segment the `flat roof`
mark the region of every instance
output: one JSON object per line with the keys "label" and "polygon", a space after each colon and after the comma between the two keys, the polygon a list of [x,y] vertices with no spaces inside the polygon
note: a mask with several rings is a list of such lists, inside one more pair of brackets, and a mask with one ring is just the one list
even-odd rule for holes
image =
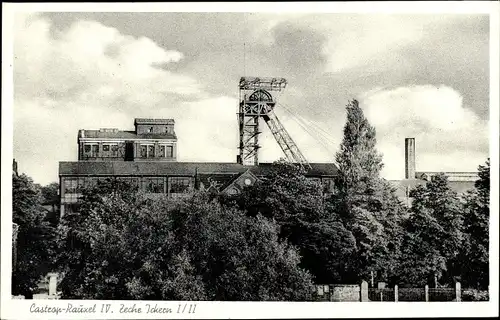
{"label": "flat roof", "polygon": [[175,123],[174,119],[161,119],[143,118],[135,118],[134,120],[134,124],[146,124],[144,125],[151,124],[164,125],[173,124]]}
{"label": "flat roof", "polygon": [[[59,162],[59,176],[89,175],[114,176],[135,176],[148,175],[153,176],[176,175],[181,175],[192,176],[196,174],[211,173],[218,173],[235,174],[242,173],[250,169],[253,174],[260,176],[269,174],[272,168],[272,163],[262,163],[257,166],[246,166],[236,163],[210,162],[168,162],[158,161],[154,162],[114,161],[75,161],[71,162]],[[307,173],[308,176],[333,176],[337,175],[338,169],[334,163],[311,163],[311,168]]]}
{"label": "flat roof", "polygon": [[121,131],[119,130],[115,131],[95,130],[91,130],[83,129],[79,131],[79,138],[91,138],[114,139],[173,139],[177,139],[176,134],[174,133],[148,133],[138,134],[133,131]]}

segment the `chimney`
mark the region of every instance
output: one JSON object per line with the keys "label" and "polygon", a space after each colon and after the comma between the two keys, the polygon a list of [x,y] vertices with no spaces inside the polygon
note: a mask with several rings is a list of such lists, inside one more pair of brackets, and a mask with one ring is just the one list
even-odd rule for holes
{"label": "chimney", "polygon": [[415,179],[415,173],[416,169],[415,160],[415,138],[405,138],[405,179]]}

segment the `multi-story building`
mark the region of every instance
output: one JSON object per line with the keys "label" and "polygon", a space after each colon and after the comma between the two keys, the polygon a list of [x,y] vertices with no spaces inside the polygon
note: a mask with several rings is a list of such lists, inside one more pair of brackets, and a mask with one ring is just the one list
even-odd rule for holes
{"label": "multi-story building", "polygon": [[135,119],[135,131],[121,131],[117,129],[79,130],[78,135],[78,161],[144,161],[176,161],[176,148],[177,138],[174,131],[174,119]]}
{"label": "multi-story building", "polygon": [[[94,185],[97,181],[111,178],[127,181],[149,194],[166,194],[169,198],[181,197],[193,189],[202,189],[217,193],[238,194],[245,186],[252,185],[258,179],[269,174],[271,167],[271,163],[261,163],[257,165],[245,165],[237,163],[203,162],[177,162],[177,138],[175,132],[173,119],[135,119],[135,131],[123,131],[116,129],[78,130],[78,161],[60,162],[59,166],[61,205],[61,214],[78,211],[78,200],[84,187]],[[306,175],[321,182],[325,193],[333,191],[333,180],[338,170],[334,163],[311,163]]]}

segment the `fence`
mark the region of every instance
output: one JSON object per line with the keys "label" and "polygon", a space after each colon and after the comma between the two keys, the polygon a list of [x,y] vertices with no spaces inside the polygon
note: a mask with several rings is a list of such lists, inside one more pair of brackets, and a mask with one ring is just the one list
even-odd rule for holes
{"label": "fence", "polygon": [[[449,301],[453,301],[457,300],[457,296],[456,291],[454,288],[429,288],[428,291],[428,301],[439,301],[444,302]],[[459,300],[460,298],[460,293],[458,298]]]}
{"label": "fence", "polygon": [[368,290],[368,299],[371,301],[379,301],[384,302],[395,301],[395,295],[397,292],[396,293],[395,289],[386,288],[382,289],[370,288]]}
{"label": "fence", "polygon": [[396,301],[406,302],[415,301],[413,302],[422,301],[428,302],[437,301],[441,302],[452,301],[461,301],[461,292],[460,283],[456,283],[455,288],[430,288],[426,286],[423,288],[399,288],[396,286],[392,289],[369,289],[369,301]]}
{"label": "fence", "polygon": [[426,301],[426,297],[425,288],[399,288],[398,291],[397,301],[407,302]]}
{"label": "fence", "polygon": [[[412,302],[430,302],[437,301],[442,302],[453,301],[462,302],[462,293],[467,292],[468,297],[472,295],[465,290],[461,290],[460,283],[456,283],[455,288],[430,288],[426,286],[423,288],[398,288],[397,285],[392,288],[369,288],[367,282],[363,281],[360,285],[317,285],[313,294],[310,300],[317,301],[336,301],[340,302],[344,301],[379,302]],[[479,294],[475,293],[475,297],[480,296],[476,299],[488,300],[487,294],[481,293]]]}

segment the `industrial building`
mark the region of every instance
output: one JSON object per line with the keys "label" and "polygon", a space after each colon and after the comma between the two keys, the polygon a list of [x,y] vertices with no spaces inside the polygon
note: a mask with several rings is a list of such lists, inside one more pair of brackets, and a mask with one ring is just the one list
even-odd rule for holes
{"label": "industrial building", "polygon": [[399,198],[408,205],[411,205],[411,199],[409,195],[411,189],[419,185],[422,185],[431,180],[433,176],[440,173],[444,173],[448,178],[450,188],[460,195],[464,194],[465,192],[474,188],[475,182],[479,177],[477,172],[441,172],[421,171],[417,171],[416,162],[416,145],[415,138],[405,138],[405,180],[391,180],[392,184],[396,187],[396,192]]}
{"label": "industrial building", "polygon": [[[245,186],[253,185],[260,177],[268,176],[272,164],[259,162],[259,136],[262,131],[260,125],[263,119],[288,161],[301,166],[306,170],[306,176],[321,183],[325,194],[333,192],[334,182],[338,169],[334,163],[309,163],[299,149],[274,112],[277,105],[276,93],[283,91],[288,83],[284,78],[241,77],[239,84],[239,106],[238,110],[239,142],[236,162],[177,162],[177,139],[174,119],[134,119],[134,130],[126,131],[113,128],[93,130],[83,129],[78,131],[78,161],[68,162],[60,162],[59,167],[61,207],[60,214],[78,211],[78,202],[82,189],[94,185],[100,180],[111,178],[129,182],[149,194],[166,194],[169,198],[184,197],[191,189],[202,189],[216,193],[239,194]],[[406,138],[405,143],[405,180],[391,180],[399,199],[411,206],[409,191],[416,186],[422,184],[431,179],[436,172],[416,172],[416,151],[414,138]],[[460,193],[473,188],[478,177],[477,172],[445,172],[449,179],[451,188]]]}
{"label": "industrial building", "polygon": [[78,147],[78,161],[68,162],[60,162],[59,167],[61,206],[61,214],[78,211],[78,200],[84,187],[93,186],[98,181],[110,178],[126,181],[151,194],[165,194],[171,198],[182,197],[193,189],[204,189],[214,193],[239,194],[244,187],[254,184],[256,180],[270,173],[272,163],[262,163],[258,162],[260,125],[261,120],[265,121],[282,150],[288,161],[298,164],[304,168],[308,177],[321,183],[325,193],[333,192],[333,180],[339,170],[334,163],[309,163],[300,151],[273,111],[276,104],[276,98],[272,93],[282,91],[286,85],[286,80],[282,78],[268,78],[244,77],[239,80],[240,100],[238,116],[239,132],[239,153],[236,157],[236,162],[177,162],[177,139],[174,119],[135,119],[134,130],[126,131],[115,129],[79,130],[77,139]]}

